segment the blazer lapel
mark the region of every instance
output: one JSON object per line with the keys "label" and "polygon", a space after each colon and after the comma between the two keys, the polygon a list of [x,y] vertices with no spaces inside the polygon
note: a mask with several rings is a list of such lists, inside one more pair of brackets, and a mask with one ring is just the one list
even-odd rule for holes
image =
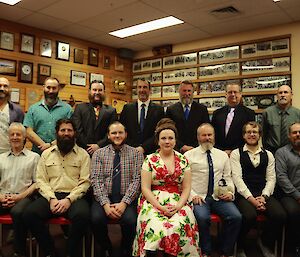
{"label": "blazer lapel", "polygon": [[[107,107],[103,104],[100,110],[99,116],[97,122],[96,120],[94,130],[95,129],[98,127],[102,120],[104,116],[107,111]],[[95,118],[96,119],[96,115]]]}

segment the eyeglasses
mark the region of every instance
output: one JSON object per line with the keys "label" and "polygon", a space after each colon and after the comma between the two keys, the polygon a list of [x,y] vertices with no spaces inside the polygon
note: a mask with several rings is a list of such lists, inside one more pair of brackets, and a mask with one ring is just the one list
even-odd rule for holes
{"label": "eyeglasses", "polygon": [[245,134],[249,135],[253,134],[256,135],[260,133],[257,131],[246,131]]}

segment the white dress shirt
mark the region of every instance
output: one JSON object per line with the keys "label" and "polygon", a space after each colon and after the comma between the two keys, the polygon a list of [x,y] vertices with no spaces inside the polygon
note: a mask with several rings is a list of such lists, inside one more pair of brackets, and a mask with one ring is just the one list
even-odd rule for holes
{"label": "white dress shirt", "polygon": [[[236,149],[231,152],[230,159],[233,181],[237,189],[238,193],[242,195],[246,199],[252,195],[252,194],[246,185],[243,180],[242,172],[242,168],[240,162],[240,154],[239,149]],[[266,184],[261,194],[269,196],[273,194],[276,181],[275,164],[275,160],[273,154],[269,151],[265,150],[267,153],[268,159],[268,163],[266,171]],[[260,163],[260,154],[263,149],[259,146],[256,152],[251,152],[248,148],[246,143],[243,148],[243,152],[247,152],[254,167],[257,167]]]}
{"label": "white dress shirt", "polygon": [[144,118],[146,119],[149,106],[150,102],[150,99],[146,100],[148,101],[143,102],[139,100],[137,101],[138,105],[138,122],[140,125],[140,120],[141,108],[142,104],[145,104],[145,116]]}

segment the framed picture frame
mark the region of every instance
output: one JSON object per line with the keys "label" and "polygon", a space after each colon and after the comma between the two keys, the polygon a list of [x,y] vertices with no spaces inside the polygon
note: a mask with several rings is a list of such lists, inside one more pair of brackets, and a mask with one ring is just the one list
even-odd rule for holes
{"label": "framed picture frame", "polygon": [[33,35],[27,34],[21,34],[21,38],[20,49],[21,52],[30,54],[34,54],[34,50],[35,38]]}
{"label": "framed picture frame", "polygon": [[94,66],[98,67],[99,54],[99,50],[98,49],[90,48],[88,50],[88,65]]}
{"label": "framed picture frame", "polygon": [[69,43],[58,41],[56,41],[56,59],[65,61],[69,61],[70,55],[70,47]]}
{"label": "framed picture frame", "polygon": [[112,88],[111,92],[114,93],[122,94],[126,94],[126,81],[122,79],[114,79],[112,82]]}
{"label": "framed picture frame", "polygon": [[103,82],[104,80],[104,75],[96,73],[90,73],[89,80],[90,84],[92,81]]}
{"label": "framed picture frame", "polygon": [[1,37],[0,48],[6,50],[13,51],[14,49],[14,35],[13,33],[5,32],[2,31],[1,33]]}
{"label": "framed picture frame", "polygon": [[[124,63],[123,59],[117,56],[115,58],[115,71],[124,71]],[[150,64],[151,66],[151,63]]]}
{"label": "framed picture frame", "polygon": [[46,78],[51,76],[51,67],[50,65],[38,64],[38,69],[37,80],[37,84],[42,85],[43,85]]}
{"label": "framed picture frame", "polygon": [[110,56],[104,56],[103,59],[103,68],[106,69],[110,69]]}
{"label": "framed picture frame", "polygon": [[32,83],[33,79],[33,63],[31,62],[19,61],[19,72],[18,81],[21,82],[28,83]]}
{"label": "framed picture frame", "polygon": [[0,58],[0,74],[3,75],[16,76],[16,69],[17,61],[15,60],[6,59]]}
{"label": "framed picture frame", "polygon": [[86,85],[86,80],[87,74],[88,73],[79,71],[71,70],[70,79],[70,84],[74,85],[81,86],[85,87]]}
{"label": "framed picture frame", "polygon": [[74,51],[74,63],[76,63],[83,64],[84,58],[84,50],[82,49],[75,48]]}
{"label": "framed picture frame", "polygon": [[42,38],[40,41],[40,54],[41,56],[51,58],[52,56],[52,41],[50,39],[46,39]]}

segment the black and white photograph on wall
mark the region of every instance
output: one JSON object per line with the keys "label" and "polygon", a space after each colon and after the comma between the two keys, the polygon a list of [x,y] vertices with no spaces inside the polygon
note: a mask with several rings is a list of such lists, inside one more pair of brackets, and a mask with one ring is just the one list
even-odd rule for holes
{"label": "black and white photograph on wall", "polygon": [[282,53],[288,53],[290,51],[289,46],[289,39],[287,38],[283,39],[273,40],[272,43],[272,50],[273,54]]}
{"label": "black and white photograph on wall", "polygon": [[25,34],[21,34],[21,40],[20,47],[20,51],[24,53],[34,54],[34,50],[35,38],[33,35]]}
{"label": "black and white photograph on wall", "polygon": [[255,121],[261,125],[262,125],[263,119],[263,117],[261,113],[257,113],[255,116]]}
{"label": "black and white photograph on wall", "polygon": [[257,60],[247,61],[242,63],[242,75],[247,74],[255,74],[272,72],[272,69],[273,71],[275,67],[273,64],[272,59],[259,59],[261,60]]}
{"label": "black and white photograph on wall", "polygon": [[90,84],[92,81],[103,82],[104,82],[104,76],[103,74],[95,73],[90,73],[89,80]]}
{"label": "black and white photograph on wall", "polygon": [[200,98],[199,100],[199,104],[200,103],[206,106],[208,110],[211,110],[212,108],[212,99],[210,98]]}
{"label": "black and white photograph on wall", "polygon": [[243,105],[253,110],[257,110],[258,108],[257,101],[257,97],[255,96],[243,96]]}
{"label": "black and white photograph on wall", "polygon": [[86,76],[87,76],[86,72],[77,71],[73,70],[71,70],[70,79],[70,83],[71,85],[86,86]]}
{"label": "black and white photograph on wall", "polygon": [[152,61],[143,61],[142,64],[142,71],[148,71],[152,69],[151,62]]}
{"label": "black and white photograph on wall", "polygon": [[259,56],[268,55],[272,53],[271,45],[271,41],[268,41],[264,42],[260,42],[256,44],[257,52],[257,56]]}
{"label": "black and white photograph on wall", "polygon": [[189,69],[185,69],[184,72],[184,78],[182,79],[187,80],[196,80],[197,78],[197,68],[191,68]]}
{"label": "black and white photograph on wall", "polygon": [[153,86],[152,88],[151,86],[150,97],[153,98],[160,98],[161,96],[161,87],[159,86]]}
{"label": "black and white photograph on wall", "polygon": [[227,64],[222,64],[210,66],[200,67],[199,70],[199,76],[202,77],[213,77],[230,76],[239,75],[239,63],[229,63]]}
{"label": "black and white photograph on wall", "polygon": [[162,105],[162,101],[154,100],[152,100],[152,103],[156,104],[161,106]]}
{"label": "black and white photograph on wall", "polygon": [[178,100],[165,100],[163,102],[162,100],[162,105],[164,108],[165,113],[166,111],[169,106],[174,104],[178,102]]}
{"label": "black and white photograph on wall", "polygon": [[16,67],[17,61],[15,60],[6,59],[0,58],[0,75],[3,75],[16,76]]}
{"label": "black and white photograph on wall", "polygon": [[132,90],[132,98],[133,100],[137,100],[138,98],[137,94],[137,90],[136,87],[133,87]]}
{"label": "black and white photograph on wall", "polygon": [[150,72],[149,74],[142,74],[133,76],[133,86],[135,87],[137,86],[137,82],[140,78],[142,80],[149,81],[151,84],[152,80],[152,76]]}
{"label": "black and white photograph on wall", "polygon": [[18,66],[19,72],[18,80],[19,82],[28,83],[32,83],[33,79],[33,64],[34,63],[30,62],[19,61],[19,68]]}
{"label": "black and white photograph on wall", "polygon": [[177,56],[173,57],[175,58],[175,61],[174,62],[176,66],[184,65],[185,63],[185,57],[182,55]]}
{"label": "black and white photograph on wall", "polygon": [[174,65],[174,57],[167,57],[163,58],[163,68],[173,67]]}
{"label": "black and white photograph on wall", "polygon": [[199,52],[199,63],[206,63],[219,61],[233,59],[237,59],[239,56],[239,46],[230,46],[232,47],[228,47],[217,49],[202,51]]}
{"label": "black and white photograph on wall", "polygon": [[13,51],[14,49],[14,34],[12,33],[2,31],[1,34],[0,48],[6,50]]}
{"label": "black and white photograph on wall", "polygon": [[152,73],[151,76],[151,84],[157,84],[162,83],[162,73],[160,72],[156,72],[158,73]]}
{"label": "black and white photograph on wall", "polygon": [[162,97],[177,97],[179,94],[179,84],[175,84],[177,85],[166,85],[162,87]]}
{"label": "black and white photograph on wall", "polygon": [[258,109],[264,109],[275,104],[276,100],[274,95],[258,95],[257,97],[257,101]]}
{"label": "black and white photograph on wall", "polygon": [[212,98],[212,108],[214,109],[218,109],[226,105],[226,99],[225,97],[222,97],[218,98]]}
{"label": "black and white photograph on wall", "polygon": [[159,59],[155,59],[151,61],[151,65],[152,69],[161,69],[162,67],[162,61],[159,57]]}
{"label": "black and white photograph on wall", "polygon": [[238,83],[239,85],[239,82],[235,80],[222,80],[218,81],[202,82],[200,84],[200,94],[211,93],[225,93],[225,88],[228,83]]}
{"label": "black and white photograph on wall", "polygon": [[52,41],[50,39],[46,39],[42,38],[41,40],[40,38],[40,55],[44,57],[48,57],[51,58],[52,56]]}
{"label": "black and white photograph on wall", "polygon": [[241,48],[242,57],[249,57],[256,56],[257,49],[256,48],[256,44],[248,44],[246,45],[242,45]]}
{"label": "black and white photograph on wall", "polygon": [[56,54],[56,58],[60,60],[67,61],[69,61],[70,55],[70,47],[69,43],[68,43],[57,41],[56,43],[57,47],[56,50],[57,50]]}
{"label": "black and white photograph on wall", "polygon": [[274,71],[278,72],[289,71],[290,71],[290,57],[283,57],[279,58],[274,58],[273,57],[272,62],[274,66]]}
{"label": "black and white photograph on wall", "polygon": [[189,54],[185,54],[183,55],[185,59],[184,64],[187,65],[193,65],[197,64],[197,53],[191,53]]}
{"label": "black and white photograph on wall", "polygon": [[140,62],[134,62],[133,65],[133,72],[140,72],[142,69],[142,63]]}

